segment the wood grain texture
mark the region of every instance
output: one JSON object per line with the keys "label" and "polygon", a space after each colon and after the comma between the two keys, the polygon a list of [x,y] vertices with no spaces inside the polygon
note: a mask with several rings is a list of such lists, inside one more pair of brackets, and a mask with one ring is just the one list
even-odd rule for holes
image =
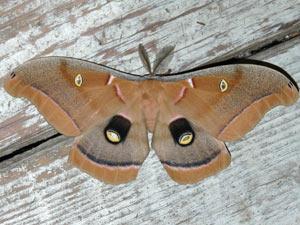
{"label": "wood grain texture", "polygon": [[[282,38],[288,33],[300,27],[300,20],[298,11],[300,4],[298,0],[292,0],[285,4],[278,2],[254,1],[243,3],[239,0],[229,1],[221,1],[196,0],[187,2],[181,1],[131,1],[127,4],[120,1],[61,1],[42,3],[36,0],[27,1],[24,3],[7,1],[1,1],[0,36],[0,58],[1,62],[0,75],[0,87],[3,83],[3,76],[7,74],[18,65],[32,58],[47,55],[58,55],[76,57],[101,63],[121,70],[143,74],[145,72],[138,58],[137,48],[139,43],[143,43],[153,54],[166,45],[176,45],[174,58],[169,67],[174,72],[192,68],[200,64],[229,55],[236,55],[242,50],[253,49],[270,42],[277,38]],[[0,95],[1,103],[0,122],[0,157],[30,143],[32,135],[44,138],[50,136],[54,133],[31,105],[26,101],[12,99],[1,88]],[[17,129],[9,129],[16,125]],[[198,23],[204,22],[205,26]]]}
{"label": "wood grain texture", "polygon": [[[67,150],[64,146],[70,144],[72,140],[62,136],[49,141],[32,150],[0,163],[0,224],[300,224],[300,218],[300,112],[300,102],[290,107],[279,107],[268,113],[255,129],[240,141],[228,144],[232,154],[232,164],[224,171],[195,185],[180,186],[171,180],[152,151],[142,168],[135,182],[119,186],[105,185],[67,164]],[[175,55],[170,67],[173,72],[192,68],[202,63],[244,53],[281,38],[290,32],[298,32],[300,25],[299,11],[300,5],[298,0],[285,1],[244,1],[238,0],[224,1],[131,1],[125,4],[121,1],[54,1],[43,4],[36,0],[27,1],[23,3],[6,0],[0,3],[0,87],[3,84],[3,76],[16,66],[34,57],[49,55],[59,55],[77,57],[101,63],[128,72],[145,73],[139,60],[137,50],[138,43],[144,43],[152,56],[163,46],[176,44]],[[22,147],[50,136],[55,133],[27,101],[11,98],[0,88],[0,157]],[[299,84],[300,80],[300,42],[299,37],[252,56],[256,59],[262,59],[280,66],[289,72]]]}

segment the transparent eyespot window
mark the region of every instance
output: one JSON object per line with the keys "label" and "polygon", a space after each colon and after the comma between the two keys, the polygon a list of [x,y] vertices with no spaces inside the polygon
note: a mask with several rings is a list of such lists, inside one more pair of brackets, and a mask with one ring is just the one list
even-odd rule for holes
{"label": "transparent eyespot window", "polygon": [[80,74],[76,75],[76,76],[74,80],[76,86],[80,87],[82,85],[83,81],[82,75]]}
{"label": "transparent eyespot window", "polygon": [[114,143],[117,143],[121,141],[119,134],[116,132],[111,130],[107,130],[106,132],[106,136],[108,140]]}
{"label": "transparent eyespot window", "polygon": [[179,139],[179,144],[183,145],[187,145],[191,143],[193,139],[193,134],[191,133],[186,133],[188,134],[183,134]]}
{"label": "transparent eyespot window", "polygon": [[228,88],[228,82],[227,84],[226,80],[222,79],[220,82],[219,87],[221,91],[221,92],[225,92]]}

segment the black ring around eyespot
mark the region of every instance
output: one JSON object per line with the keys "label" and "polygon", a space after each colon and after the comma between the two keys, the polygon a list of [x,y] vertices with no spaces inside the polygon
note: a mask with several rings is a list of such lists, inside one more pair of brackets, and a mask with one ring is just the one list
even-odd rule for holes
{"label": "black ring around eyespot", "polygon": [[[179,146],[185,147],[190,145],[193,143],[195,136],[195,134],[193,130],[188,121],[184,118],[180,118],[180,119],[175,120],[169,124],[169,129],[171,134],[173,138],[175,143],[181,145]],[[185,134],[189,134],[189,133],[193,135],[192,140],[187,144],[181,144],[180,141],[181,137]]]}
{"label": "black ring around eyespot", "polygon": [[[117,115],[113,117],[112,117],[110,121],[104,130],[104,135],[107,141],[112,144],[116,145],[120,143],[125,141],[126,138],[131,126],[131,122],[127,119],[121,116]],[[108,139],[106,134],[107,134],[108,129],[110,131],[115,131],[113,132],[117,133],[120,138],[120,141],[118,142],[113,142]]]}

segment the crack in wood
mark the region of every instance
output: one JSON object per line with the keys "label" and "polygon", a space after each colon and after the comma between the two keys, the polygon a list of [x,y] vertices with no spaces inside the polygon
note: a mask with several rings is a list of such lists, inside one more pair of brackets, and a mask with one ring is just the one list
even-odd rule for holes
{"label": "crack in wood", "polygon": [[6,160],[8,160],[16,156],[24,153],[35,148],[44,143],[52,139],[56,138],[62,134],[58,133],[49,137],[38,141],[28,145],[16,150],[9,154],[5,155],[1,157],[0,158],[0,163]]}

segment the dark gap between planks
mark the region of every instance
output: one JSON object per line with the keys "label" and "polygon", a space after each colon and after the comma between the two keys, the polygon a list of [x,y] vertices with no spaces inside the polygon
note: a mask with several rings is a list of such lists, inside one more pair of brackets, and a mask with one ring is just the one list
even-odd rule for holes
{"label": "dark gap between planks", "polygon": [[266,50],[272,48],[285,42],[289,41],[298,37],[300,37],[300,31],[295,31],[297,32],[292,32],[286,35],[284,35],[284,37],[280,39],[276,39],[265,45],[264,45],[257,49],[251,50],[249,50],[249,57],[256,54]]}
{"label": "dark gap between planks", "polygon": [[6,160],[8,160],[16,156],[26,152],[33,149],[46,142],[57,137],[63,135],[59,133],[56,134],[49,137],[38,141],[23,147],[9,154],[5,155],[1,157],[0,158],[0,163]]}

